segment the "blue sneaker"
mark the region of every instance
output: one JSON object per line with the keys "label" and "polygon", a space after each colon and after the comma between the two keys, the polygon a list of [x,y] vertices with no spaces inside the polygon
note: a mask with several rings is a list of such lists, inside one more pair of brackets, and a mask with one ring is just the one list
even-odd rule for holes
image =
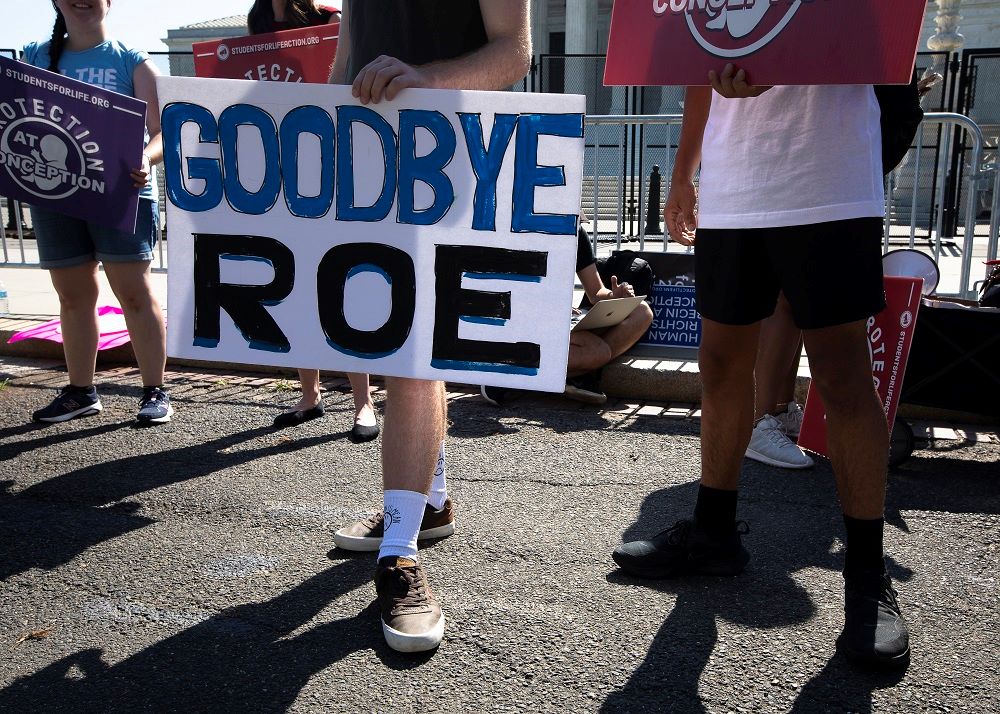
{"label": "blue sneaker", "polygon": [[173,413],[168,393],[160,387],[149,387],[144,389],[143,397],[141,397],[137,419],[141,423],[157,424],[169,422]]}
{"label": "blue sneaker", "polygon": [[67,385],[48,406],[33,413],[32,417],[35,422],[57,423],[71,420],[77,417],[96,415],[103,409],[94,386],[83,388]]}

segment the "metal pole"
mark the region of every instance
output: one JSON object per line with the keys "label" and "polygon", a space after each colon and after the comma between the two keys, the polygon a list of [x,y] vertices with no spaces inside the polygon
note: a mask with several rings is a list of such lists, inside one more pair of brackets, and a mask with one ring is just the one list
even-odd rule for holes
{"label": "metal pole", "polygon": [[[617,210],[617,221],[616,244],[618,250],[621,250],[621,240],[623,227],[624,188],[625,155],[621,152],[621,169],[618,173]],[[622,125],[622,135],[623,153],[624,151],[624,146],[627,135],[627,129],[624,123]]]}
{"label": "metal pole", "polygon": [[986,260],[995,260],[997,256],[998,246],[998,235],[1000,235],[1000,170],[996,170],[993,191],[993,196],[991,212],[991,222],[989,232],[989,237]]}
{"label": "metal pole", "polygon": [[594,193],[593,202],[592,229],[592,234],[596,243],[598,232],[599,189],[600,179],[599,171],[600,135],[602,129],[599,125],[594,128],[595,143],[594,154],[593,189]]}
{"label": "metal pole", "polygon": [[915,243],[917,212],[918,190],[920,178],[920,168],[923,145],[924,125],[922,121],[918,131],[918,140],[914,171],[914,182],[912,194],[911,208],[910,227],[909,248],[913,250]]}
{"label": "metal pole", "polygon": [[891,228],[891,197],[894,186],[894,172],[890,172],[886,178],[885,183],[885,201],[884,212],[885,210],[884,220],[883,253],[889,252],[889,236]]}
{"label": "metal pole", "polygon": [[[25,254],[24,239],[24,230],[21,218],[22,207],[21,203],[17,201],[12,201],[15,208],[15,220],[17,231],[19,250],[21,258],[21,264],[24,265],[27,263]],[[7,204],[10,205],[11,201]]]}
{"label": "metal pole", "polygon": [[643,217],[643,208],[645,204],[646,185],[644,174],[644,159],[646,146],[645,137],[645,124],[639,124],[639,152],[638,167],[639,197],[636,210],[638,219],[639,231],[640,251],[644,250],[645,236],[645,221]]}
{"label": "metal pole", "polygon": [[[2,245],[2,250],[5,264],[9,262],[6,234],[6,225],[2,223],[2,213],[0,213],[0,223],[3,227],[3,233],[0,242]],[[5,199],[8,211],[8,215],[13,219],[12,206],[12,199]]]}

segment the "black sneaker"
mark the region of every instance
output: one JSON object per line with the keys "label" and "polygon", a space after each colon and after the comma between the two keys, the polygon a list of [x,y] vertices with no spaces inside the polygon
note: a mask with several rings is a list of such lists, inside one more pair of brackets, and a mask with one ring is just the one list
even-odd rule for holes
{"label": "black sneaker", "polygon": [[33,413],[33,421],[40,422],[54,423],[67,421],[79,417],[97,415],[102,409],[102,405],[97,395],[96,388],[92,386],[85,390],[68,384],[48,406]]}
{"label": "black sneaker", "polygon": [[749,553],[742,547],[741,536],[749,532],[749,526],[743,521],[735,523],[732,532],[721,538],[711,536],[698,527],[694,521],[682,520],[649,539],[624,543],[613,552],[612,557],[621,569],[632,575],[649,578],[664,578],[685,575],[702,575],[733,576],[741,573],[749,560]]}
{"label": "black sneaker", "polygon": [[845,574],[845,624],[837,644],[846,657],[857,664],[876,669],[893,669],[906,667],[909,662],[909,646],[908,629],[897,602],[897,594],[888,575],[883,571],[865,571],[855,574]]}
{"label": "black sneaker", "polygon": [[137,415],[137,421],[142,423],[156,424],[170,422],[173,412],[168,393],[160,387],[144,388],[143,398],[141,398]]}
{"label": "black sneaker", "polygon": [[600,387],[600,375],[597,371],[567,379],[564,395],[568,398],[588,404],[601,405],[607,402],[607,397]]}

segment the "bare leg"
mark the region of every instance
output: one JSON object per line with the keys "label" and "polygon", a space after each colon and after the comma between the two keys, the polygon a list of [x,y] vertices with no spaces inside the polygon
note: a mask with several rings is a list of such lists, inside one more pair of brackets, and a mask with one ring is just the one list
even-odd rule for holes
{"label": "bare leg", "polygon": [[611,350],[608,344],[593,332],[584,330],[570,332],[570,345],[567,369],[567,374],[571,377],[593,371],[610,362],[611,358]]}
{"label": "bare leg", "polygon": [[826,407],[828,445],[844,514],[852,518],[869,520],[882,518],[884,509],[889,431],[883,408],[873,384],[865,323],[860,321],[824,329],[803,331],[813,379]]}
{"label": "bare leg", "polygon": [[639,305],[620,323],[610,328],[601,335],[601,339],[609,345],[611,355],[609,361],[614,359],[628,351],[647,331],[653,320],[653,312],[647,303],[643,302]]}
{"label": "bare leg", "polygon": [[149,262],[105,263],[104,269],[113,291],[121,304],[144,387],[163,385],[166,357],[166,331],[161,308],[153,294],[149,279]]}
{"label": "bare leg", "polygon": [[88,386],[94,383],[95,366],[99,331],[96,310],[99,291],[97,276],[97,264],[92,262],[83,265],[50,270],[50,276],[60,302],[60,314],[64,353],[69,374],[69,382],[76,386]]}
{"label": "bare leg", "polygon": [[737,489],[743,458],[752,432],[754,400],[754,366],[761,323],[745,326],[725,325],[703,318],[702,340],[699,352],[699,364],[703,386],[701,427],[702,467],[701,484],[711,488],[731,491]]}
{"label": "bare leg", "polygon": [[443,386],[442,382],[389,377],[387,381],[387,399],[384,420],[382,451],[383,485],[385,490],[404,490],[427,494],[430,488],[437,461],[439,446],[444,434],[444,407],[442,403]]}
{"label": "bare leg", "polygon": [[757,420],[765,414],[774,413],[778,404],[793,399],[795,379],[802,342],[801,331],[793,322],[790,306],[782,293],[779,298],[774,314],[762,322],[756,359],[755,374],[756,387],[754,416]]}
{"label": "bare leg", "polygon": [[303,369],[299,369],[298,374],[300,383],[301,395],[300,401],[293,407],[288,412],[306,411],[312,409],[320,404],[321,400],[320,374],[318,370]]}
{"label": "bare leg", "polygon": [[355,411],[355,423],[364,426],[376,426],[376,417],[370,391],[369,380],[369,375],[362,373],[346,373],[351,385]]}

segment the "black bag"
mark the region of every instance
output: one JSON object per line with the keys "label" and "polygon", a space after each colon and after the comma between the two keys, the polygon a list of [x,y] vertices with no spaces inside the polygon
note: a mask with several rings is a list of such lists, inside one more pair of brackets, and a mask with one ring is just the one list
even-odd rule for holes
{"label": "black bag", "polygon": [[1000,260],[996,261],[988,261],[987,265],[992,267],[982,286],[979,299],[979,305],[983,307],[989,307],[1000,308]]}
{"label": "black bag", "polygon": [[[630,250],[615,251],[610,256],[597,259],[596,266],[602,281],[606,287],[611,288],[611,276],[616,276],[619,283],[627,282],[633,286],[636,295],[646,295],[648,300],[652,290],[653,280],[653,271],[648,262]],[[580,303],[580,309],[588,309],[593,306],[585,294]]]}
{"label": "black bag", "polygon": [[888,174],[901,163],[913,142],[923,117],[923,112],[920,103],[917,75],[915,71],[910,85],[875,85],[874,89],[881,111],[881,129],[883,174]]}

